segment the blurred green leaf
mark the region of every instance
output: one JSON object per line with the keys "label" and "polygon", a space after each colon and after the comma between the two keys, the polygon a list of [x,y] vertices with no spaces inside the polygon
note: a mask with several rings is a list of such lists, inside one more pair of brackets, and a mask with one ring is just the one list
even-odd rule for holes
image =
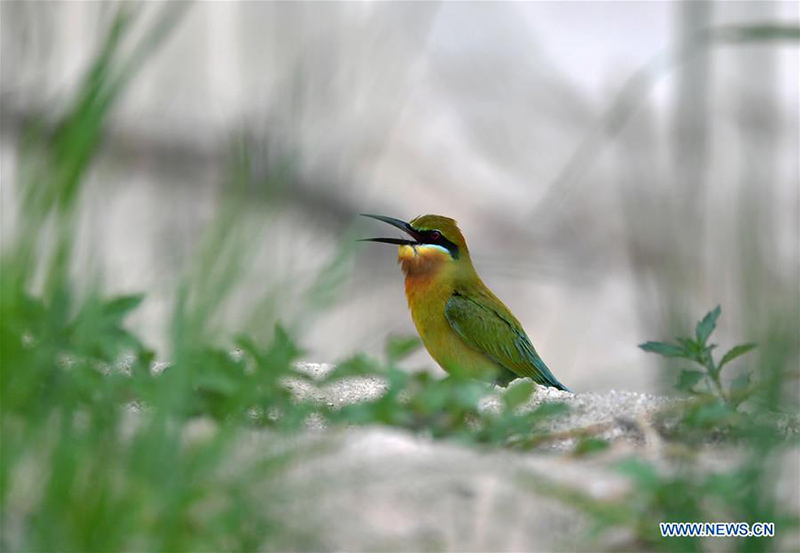
{"label": "blurred green leaf", "polygon": [[689,355],[684,348],[670,343],[650,341],[639,345],[639,348],[645,351],[655,353],[667,357],[686,357]]}
{"label": "blurred green leaf", "polygon": [[633,479],[639,487],[645,490],[650,490],[658,488],[660,484],[660,477],[656,469],[651,463],[635,458],[630,458],[618,463],[616,467],[618,471]]}
{"label": "blurred green leaf", "polygon": [[95,296],[91,296],[84,304],[78,314],[69,326],[68,332],[76,349],[75,353],[107,362],[113,362],[119,354],[126,350],[136,350],[143,349],[142,343],[122,326],[123,319],[142,302],[142,296],[136,296],[122,296],[105,301]]}
{"label": "blurred green leaf", "polygon": [[364,354],[360,353],[336,364],[333,370],[325,376],[324,381],[329,382],[344,378],[363,376],[381,375],[385,373],[384,368],[375,360]]}
{"label": "blurred green leaf", "polygon": [[117,296],[106,302],[103,311],[109,316],[121,320],[140,305],[144,298],[144,294],[136,294],[132,295]]}
{"label": "blurred green leaf", "polygon": [[697,425],[704,427],[710,427],[724,425],[729,422],[730,417],[735,412],[722,401],[718,401],[713,403],[700,406],[695,412],[692,420]]}
{"label": "blurred green leaf", "polygon": [[386,344],[386,355],[389,363],[394,364],[406,358],[420,348],[422,344],[420,339],[415,336],[400,336],[389,338]]}
{"label": "blurred green leaf", "polygon": [[343,234],[334,256],[318,273],[317,277],[310,287],[305,295],[309,304],[309,308],[316,312],[329,308],[335,304],[342,295],[344,285],[347,281],[352,271],[352,264],[358,244],[355,240],[355,228],[351,228]]}
{"label": "blurred green leaf", "polygon": [[536,388],[536,384],[532,381],[528,379],[521,379],[513,385],[509,387],[503,395],[503,401],[507,410],[513,410],[527,402],[530,398]]}
{"label": "blurred green leaf", "polygon": [[586,456],[601,452],[606,450],[610,447],[610,443],[606,440],[593,437],[588,437],[580,440],[571,453],[576,456]]}
{"label": "blurred green leaf", "polygon": [[722,358],[717,369],[721,370],[723,366],[737,358],[747,353],[757,347],[757,345],[752,343],[746,344],[741,344],[734,347],[727,352]]}
{"label": "blurred green leaf", "polygon": [[696,326],[696,338],[698,343],[705,346],[707,340],[716,327],[716,323],[721,313],[721,307],[717,306],[714,310],[710,311]]}
{"label": "blurred green leaf", "polygon": [[274,332],[274,338],[267,351],[267,355],[270,362],[277,366],[286,366],[290,365],[303,353],[301,348],[297,345],[282,325],[276,324]]}
{"label": "blurred green leaf", "polygon": [[680,374],[676,387],[681,390],[689,392],[692,392],[694,387],[704,378],[704,374],[699,371],[682,370]]}
{"label": "blurred green leaf", "polygon": [[764,23],[752,25],[747,24],[726,26],[709,29],[707,35],[712,41],[734,43],[761,42],[783,41],[794,42],[800,41],[800,26],[790,24],[781,22],[782,23]]}

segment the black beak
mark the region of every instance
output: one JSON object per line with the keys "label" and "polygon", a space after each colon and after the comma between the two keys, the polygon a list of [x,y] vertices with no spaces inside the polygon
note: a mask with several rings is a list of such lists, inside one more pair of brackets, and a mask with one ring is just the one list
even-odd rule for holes
{"label": "black beak", "polygon": [[396,238],[372,238],[362,239],[358,241],[369,241],[376,242],[399,245],[411,245],[420,244],[421,236],[417,231],[412,228],[410,224],[401,220],[385,216],[369,214],[361,214],[359,215],[382,221],[402,230],[411,236],[415,240],[411,240]]}

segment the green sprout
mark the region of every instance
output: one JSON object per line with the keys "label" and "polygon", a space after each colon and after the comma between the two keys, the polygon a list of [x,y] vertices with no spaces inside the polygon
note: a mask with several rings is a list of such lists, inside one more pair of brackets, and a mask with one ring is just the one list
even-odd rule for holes
{"label": "green sprout", "polygon": [[724,367],[730,362],[754,349],[757,344],[749,343],[736,345],[724,354],[719,362],[715,361],[712,351],[718,346],[709,342],[722,309],[718,306],[710,312],[696,325],[695,338],[687,337],[676,338],[676,343],[649,341],[639,346],[644,351],[655,353],[668,358],[678,358],[690,360],[704,370],[682,370],[676,385],[678,389],[694,395],[702,394],[696,388],[704,380],[710,393],[713,389],[718,398],[735,408],[749,395],[751,373],[746,373],[733,380],[727,392],[722,383],[721,374]]}

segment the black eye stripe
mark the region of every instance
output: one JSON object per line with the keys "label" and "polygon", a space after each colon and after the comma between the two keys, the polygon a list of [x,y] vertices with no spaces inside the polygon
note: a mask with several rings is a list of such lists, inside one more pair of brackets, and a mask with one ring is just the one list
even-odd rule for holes
{"label": "black eye stripe", "polygon": [[448,250],[454,259],[458,259],[459,255],[459,249],[457,245],[446,238],[444,236],[439,230],[433,229],[420,232],[425,240],[422,240],[426,243],[442,246]]}

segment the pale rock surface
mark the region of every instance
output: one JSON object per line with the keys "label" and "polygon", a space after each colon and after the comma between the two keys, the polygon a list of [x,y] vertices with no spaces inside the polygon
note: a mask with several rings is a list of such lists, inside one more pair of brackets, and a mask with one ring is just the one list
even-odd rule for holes
{"label": "pale rock surface", "polygon": [[[305,439],[323,452],[292,468],[282,483],[292,488],[293,504],[286,509],[288,525],[301,534],[303,525],[314,525],[314,533],[324,536],[323,549],[331,551],[549,551],[594,549],[599,543],[585,540],[591,525],[581,514],[541,490],[550,482],[587,493],[593,498],[611,500],[623,496],[631,484],[614,467],[615,462],[635,455],[665,466],[665,445],[651,424],[651,415],[676,400],[631,392],[575,394],[539,386],[524,409],[546,402],[564,402],[570,406],[570,414],[551,423],[554,430],[568,434],[571,430],[593,428],[613,444],[605,452],[581,459],[568,454],[573,444],[570,438],[554,443],[548,451],[531,453],[469,447],[446,441],[437,441],[395,429],[375,426],[322,431],[325,425],[313,421]],[[312,399],[337,407],[375,398],[385,390],[385,382],[373,377],[354,377],[319,387],[297,380],[288,384],[299,398]],[[622,530],[606,536],[603,548],[631,547],[630,536]],[[728,453],[709,449],[707,465],[721,469],[732,456]],[[790,490],[799,486],[794,457],[788,461],[784,484]],[[300,370],[319,378],[333,367],[321,364],[303,364]],[[497,409],[500,405],[499,391],[484,400],[482,409]],[[254,433],[249,449],[261,450],[267,438],[264,433]],[[788,491],[787,501],[796,502],[796,494]]]}
{"label": "pale rock surface", "polygon": [[[552,495],[552,489],[578,490],[594,499],[611,501],[622,498],[630,488],[630,481],[615,468],[616,462],[633,457],[654,462],[661,470],[672,470],[670,447],[652,425],[652,414],[677,400],[632,392],[571,393],[539,386],[523,409],[531,409],[545,402],[564,402],[570,406],[570,415],[552,421],[552,429],[567,436],[533,452],[467,446],[380,426],[327,429],[321,420],[310,420],[308,431],[290,439],[265,431],[251,431],[230,456],[230,468],[235,471],[286,452],[294,453],[283,474],[253,490],[282,525],[288,540],[280,550],[363,551],[584,551],[641,548],[625,529],[611,532],[600,542],[587,539],[592,527],[585,516]],[[319,387],[300,379],[286,383],[298,398],[315,400],[334,408],[378,397],[387,387],[381,379],[373,377],[352,377]],[[797,448],[785,456],[778,481],[780,499],[796,513],[798,509],[800,482]],[[612,443],[609,449],[586,458],[571,455],[573,443],[570,431],[589,428]],[[734,448],[706,445],[699,465],[710,472],[728,469],[742,454]],[[201,440],[213,435],[215,422],[201,419],[191,426],[186,440]],[[297,368],[317,379],[333,368],[324,364],[302,364]],[[501,400],[497,389],[483,401],[482,409],[499,409]],[[729,540],[704,541],[709,551],[730,550]],[[786,543],[792,550],[800,550],[800,535],[795,530]]]}

